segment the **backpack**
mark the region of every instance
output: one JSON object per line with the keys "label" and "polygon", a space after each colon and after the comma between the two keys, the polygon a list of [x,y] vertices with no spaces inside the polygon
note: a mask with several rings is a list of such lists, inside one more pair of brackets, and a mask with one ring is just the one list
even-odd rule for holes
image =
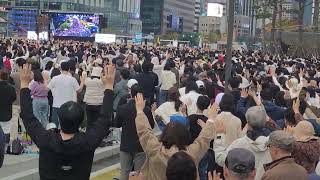
{"label": "backpack", "polygon": [[11,143],[11,147],[10,145],[7,150],[7,154],[19,155],[23,153],[24,149],[24,148],[21,143],[20,139],[16,138],[18,139],[13,140],[12,145]]}

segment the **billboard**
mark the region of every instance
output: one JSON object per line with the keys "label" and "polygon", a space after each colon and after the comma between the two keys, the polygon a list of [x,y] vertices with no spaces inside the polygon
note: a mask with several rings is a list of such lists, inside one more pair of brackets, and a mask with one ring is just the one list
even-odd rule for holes
{"label": "billboard", "polygon": [[95,33],[99,33],[100,23],[100,17],[99,15],[87,14],[65,13],[53,13],[51,14],[53,29],[53,36],[62,37],[94,37]]}
{"label": "billboard", "polygon": [[116,35],[114,34],[101,34],[97,33],[96,35],[95,33],[95,42],[97,43],[101,43],[105,44],[114,43],[116,42]]}
{"label": "billboard", "polygon": [[207,12],[207,16],[220,17],[224,16],[223,15],[223,5],[218,3],[208,3]]}

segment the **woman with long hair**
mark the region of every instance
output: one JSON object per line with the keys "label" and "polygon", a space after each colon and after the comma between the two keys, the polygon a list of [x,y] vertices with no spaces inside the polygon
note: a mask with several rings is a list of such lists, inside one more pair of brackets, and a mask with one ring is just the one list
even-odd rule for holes
{"label": "woman with long hair", "polygon": [[[183,104],[180,100],[180,94],[177,88],[173,87],[168,90],[168,101],[160,105],[154,112],[157,118],[159,126],[168,124],[170,121],[170,116],[175,115],[184,115],[182,111],[183,111]],[[162,129],[161,126],[160,129]]]}
{"label": "woman with long hair", "polygon": [[33,81],[30,85],[31,95],[33,99],[33,110],[34,114],[39,121],[40,121],[44,128],[46,128],[47,124],[49,123],[48,118],[49,108],[48,95],[48,91],[45,86],[44,79],[40,70],[34,70],[33,73],[34,77]]}

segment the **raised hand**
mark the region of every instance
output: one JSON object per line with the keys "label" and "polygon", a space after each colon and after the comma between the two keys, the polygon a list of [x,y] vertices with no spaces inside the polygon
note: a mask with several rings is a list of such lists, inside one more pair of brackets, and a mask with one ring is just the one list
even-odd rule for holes
{"label": "raised hand", "polygon": [[31,82],[33,78],[33,74],[31,70],[32,65],[30,64],[24,64],[23,67],[20,72],[20,79],[21,87],[20,87],[21,89],[26,88],[30,87],[29,86],[30,81]]}
{"label": "raised hand", "polygon": [[213,104],[208,110],[208,119],[215,120],[216,117],[218,113],[218,106],[215,104]]}
{"label": "raised hand", "polygon": [[199,120],[198,118],[197,123],[201,128],[205,128],[204,127],[206,123],[200,119]]}
{"label": "raised hand", "polygon": [[137,113],[139,113],[143,112],[143,110],[145,107],[145,101],[142,94],[140,92],[135,98],[136,109]]}
{"label": "raised hand", "polygon": [[300,101],[298,97],[297,99],[293,101],[293,103],[292,108],[295,113],[300,113],[299,109],[300,107]]}
{"label": "raised hand", "polygon": [[113,65],[109,65],[104,67],[104,73],[101,78],[102,81],[105,87],[105,89],[108,89],[113,90],[114,81],[115,77],[115,67]]}
{"label": "raised hand", "polygon": [[209,170],[208,175],[208,180],[221,180],[220,175],[220,173],[216,173],[216,171],[213,171],[213,175]]}

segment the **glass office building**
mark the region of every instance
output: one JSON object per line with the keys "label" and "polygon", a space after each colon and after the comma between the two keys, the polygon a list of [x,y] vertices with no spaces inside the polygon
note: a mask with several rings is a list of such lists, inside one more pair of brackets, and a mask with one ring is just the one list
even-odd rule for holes
{"label": "glass office building", "polygon": [[[54,11],[75,12],[96,13],[100,13],[104,15],[104,17],[101,23],[103,28],[101,28],[103,33],[112,33],[124,35],[133,35],[142,32],[142,23],[140,19],[140,0],[12,0],[6,2],[10,2],[10,7],[12,7],[12,11],[10,13],[9,20],[16,24],[23,24],[23,27],[29,30],[33,30],[36,19],[33,18],[35,10],[39,13],[42,11]],[[25,13],[27,16],[20,16]]]}

